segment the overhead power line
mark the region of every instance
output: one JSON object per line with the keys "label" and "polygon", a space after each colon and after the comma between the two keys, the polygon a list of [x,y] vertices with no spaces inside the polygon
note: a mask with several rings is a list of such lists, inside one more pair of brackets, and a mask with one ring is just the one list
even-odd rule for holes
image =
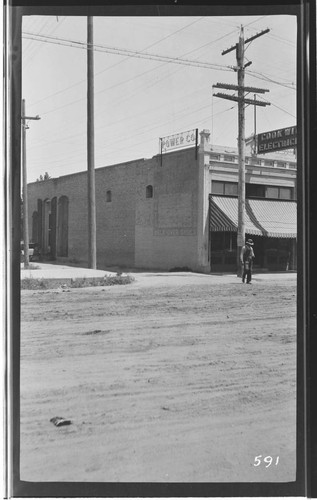
{"label": "overhead power line", "polygon": [[[291,116],[294,118],[296,118],[296,116],[283,108],[279,106],[273,102],[271,100],[271,105],[282,111]],[[261,96],[257,96],[264,101],[266,100],[261,97]]]}
{"label": "overhead power line", "polygon": [[[171,63],[208,69],[214,69],[222,71],[232,71],[233,67],[218,64],[195,60],[165,56],[138,51],[134,51],[112,47],[108,47],[101,45],[94,45],[92,50],[130,57],[148,59],[167,63]],[[45,43],[49,43],[84,49],[87,49],[87,45],[85,42],[75,41],[50,36],[24,32],[22,38]],[[280,82],[262,73],[247,70],[247,73],[255,78],[265,81],[267,81],[296,91],[296,85],[293,83],[286,83]]]}
{"label": "overhead power line", "polygon": [[[176,30],[153,43],[152,43],[140,51],[143,52],[154,46],[159,44],[178,33],[187,29],[194,24],[198,22],[205,17],[203,16],[187,24],[181,28]],[[30,105],[32,106],[37,104],[40,102],[56,95],[64,92],[81,84],[87,81],[84,79],[72,85],[58,91]],[[107,67],[95,74],[97,76],[121,64],[126,60],[130,58],[126,56],[126,58]],[[200,49],[201,47],[197,48],[199,49],[194,49],[194,51]],[[41,31],[36,34],[40,34],[42,30]],[[182,55],[187,55],[187,53],[186,53]],[[190,51],[189,53],[194,52]],[[52,33],[49,34],[52,35]],[[227,36],[229,35],[224,35]],[[212,43],[214,42],[209,42]]]}
{"label": "overhead power line", "polygon": [[83,42],[44,35],[24,32],[21,38],[30,39],[36,41],[66,46],[83,49],[91,49],[95,51],[104,52],[112,54],[152,60],[156,61],[172,63],[210,69],[214,69],[232,71],[232,67],[219,64],[195,60],[153,54],[114,47],[109,47],[102,45],[95,44],[90,47],[87,43]]}
{"label": "overhead power line", "polygon": [[296,90],[296,85],[293,83],[289,83],[289,84],[281,82],[278,81],[263,74],[263,73],[247,70],[246,69],[246,73],[250,76],[252,76],[255,78],[272,83],[288,88],[292,90]]}
{"label": "overhead power line", "polygon": [[148,49],[156,45],[169,38],[182,31],[183,31],[194,24],[195,24],[205,18],[202,15],[201,17],[189,23],[175,31],[172,32],[155,42],[148,46],[146,49]]}

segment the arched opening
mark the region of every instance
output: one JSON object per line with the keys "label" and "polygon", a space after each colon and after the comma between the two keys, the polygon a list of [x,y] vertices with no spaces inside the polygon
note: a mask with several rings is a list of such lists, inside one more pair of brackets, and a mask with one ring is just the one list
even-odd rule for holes
{"label": "arched opening", "polygon": [[43,254],[46,255],[50,254],[51,250],[51,226],[52,222],[51,217],[51,200],[47,199],[45,199],[43,205]]}
{"label": "arched opening", "polygon": [[146,185],[146,198],[152,198],[153,196],[153,187],[152,185],[148,185],[147,187]]}
{"label": "arched opening", "polygon": [[68,257],[68,219],[69,201],[67,196],[61,196],[58,201],[58,213],[57,236],[57,255],[61,257]]}
{"label": "arched opening", "polygon": [[51,205],[50,226],[50,248],[51,258],[55,260],[56,258],[56,253],[57,247],[56,249],[57,229],[57,199],[55,196],[51,201]]}
{"label": "arched opening", "polygon": [[40,199],[38,199],[37,202],[38,223],[38,243],[40,248],[40,252],[43,253],[43,201]]}
{"label": "arched opening", "polygon": [[34,243],[39,243],[39,221],[38,212],[36,211],[34,211],[32,215],[32,238],[31,242]]}

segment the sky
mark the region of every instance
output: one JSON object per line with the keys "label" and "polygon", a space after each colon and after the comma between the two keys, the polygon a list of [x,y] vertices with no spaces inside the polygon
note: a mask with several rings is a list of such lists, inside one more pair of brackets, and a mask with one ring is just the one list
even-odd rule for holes
{"label": "sky", "polygon": [[[236,44],[243,25],[245,40],[268,28],[270,32],[245,45],[245,62],[252,61],[245,71],[245,85],[270,90],[264,94],[259,94],[257,99],[269,101],[270,105],[256,108],[256,129],[258,133],[296,125],[296,17],[289,15],[249,16],[117,17],[94,17],[95,168],[141,158],[150,158],[159,153],[159,138],[196,128],[211,130],[211,144],[233,147],[237,147],[238,125],[237,103],[214,96],[212,92],[236,93],[212,88],[215,83],[237,84],[237,74],[232,68],[236,65],[235,50],[223,56],[222,51]],[[22,96],[25,100],[26,116],[41,116],[39,121],[29,120],[26,135],[28,182],[33,182],[47,171],[52,178],[87,170],[87,49],[87,17],[28,16],[23,18],[22,59]],[[246,107],[246,138],[254,133],[254,107]],[[170,62],[154,60],[156,55],[172,58]],[[111,48],[131,51],[126,53],[109,53]],[[194,61],[208,63],[207,67],[196,67]],[[132,57],[133,50],[138,57]],[[178,59],[186,62],[180,65]]]}

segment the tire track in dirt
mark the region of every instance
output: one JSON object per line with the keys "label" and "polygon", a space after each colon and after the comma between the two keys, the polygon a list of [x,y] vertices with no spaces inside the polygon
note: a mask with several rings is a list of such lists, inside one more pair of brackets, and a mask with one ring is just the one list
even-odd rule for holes
{"label": "tire track in dirt", "polygon": [[[200,283],[172,286],[113,287],[107,290],[72,290],[68,293],[50,292],[22,292],[21,370],[21,456],[22,478],[26,480],[111,481],[284,481],[293,480],[295,471],[296,307],[294,282],[280,283],[262,283],[251,288],[225,284],[212,287],[202,279]],[[267,470],[253,468],[254,457],[262,453],[280,455],[280,466]],[[67,428],[57,430],[48,420],[55,414],[71,418],[73,424]]]}

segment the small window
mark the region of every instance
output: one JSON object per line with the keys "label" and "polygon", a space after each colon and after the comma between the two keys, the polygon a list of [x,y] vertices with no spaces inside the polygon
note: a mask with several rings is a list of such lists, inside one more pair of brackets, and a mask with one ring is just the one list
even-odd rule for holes
{"label": "small window", "polygon": [[254,197],[261,198],[265,198],[265,186],[256,184],[246,183],[246,198],[250,198]]}
{"label": "small window", "polygon": [[224,161],[227,162],[235,162],[235,157],[231,155],[224,155]]}
{"label": "small window", "polygon": [[147,187],[146,185],[146,198],[153,198],[153,187],[152,185],[148,185]]}
{"label": "small window", "polygon": [[286,199],[290,200],[292,197],[292,189],[290,188],[286,188],[282,187],[281,186],[279,195],[280,194],[279,198],[282,199]]}
{"label": "small window", "polygon": [[225,187],[224,185],[225,190],[225,194],[228,195],[237,196],[238,194],[238,184],[236,183],[225,183]]}
{"label": "small window", "polygon": [[106,202],[111,202],[112,200],[112,194],[111,190],[108,190],[106,193]]}
{"label": "small window", "polygon": [[284,162],[277,161],[276,164],[277,167],[280,168],[286,168],[286,163]]}
{"label": "small window", "polygon": [[266,187],[266,198],[275,198],[275,199],[279,198],[279,191],[278,187]]}
{"label": "small window", "polygon": [[296,163],[290,162],[289,164],[289,168],[296,169]]}
{"label": "small window", "polygon": [[212,184],[212,194],[224,194],[224,182],[217,181],[213,181]]}
{"label": "small window", "polygon": [[285,199],[289,200],[292,199],[292,188],[286,187],[278,187],[276,186],[272,187],[267,186],[266,189],[266,198]]}
{"label": "small window", "polygon": [[220,160],[220,156],[219,154],[211,153],[210,155],[210,159],[213,160]]}
{"label": "small window", "polygon": [[261,165],[261,160],[257,158],[250,158],[250,163],[254,165]]}
{"label": "small window", "polygon": [[271,160],[265,160],[264,163],[265,166],[274,166],[274,162]]}

